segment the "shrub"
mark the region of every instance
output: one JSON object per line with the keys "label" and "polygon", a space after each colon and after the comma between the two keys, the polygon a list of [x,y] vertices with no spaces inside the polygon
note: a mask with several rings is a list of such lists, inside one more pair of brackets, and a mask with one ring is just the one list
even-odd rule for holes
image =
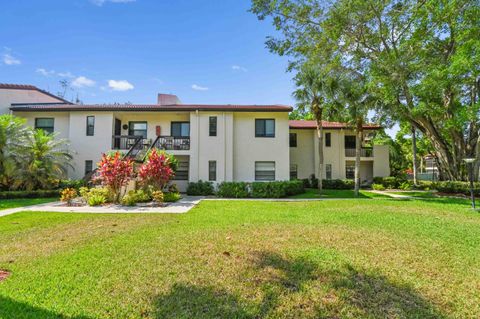
{"label": "shrub", "polygon": [[404,190],[412,190],[414,185],[413,186],[413,181],[406,181],[402,182],[399,186],[399,189]]}
{"label": "shrub", "polygon": [[78,196],[76,189],[72,188],[65,188],[65,189],[61,191],[61,196],[60,200],[63,202],[66,202],[69,207],[72,203],[72,200]]}
{"label": "shrub", "polygon": [[372,185],[372,189],[375,190],[381,191],[385,190],[385,187],[381,184],[377,184],[373,183]]}
{"label": "shrub", "polygon": [[323,188],[326,189],[337,189],[341,190],[350,189],[354,189],[354,184],[355,186],[354,180],[345,180],[337,179],[333,179],[331,180],[323,180]]}
{"label": "shrub", "polygon": [[251,197],[256,198],[280,198],[294,195],[299,194],[304,192],[303,181],[273,181],[271,182],[255,182],[251,184]]}
{"label": "shrub", "polygon": [[58,197],[60,192],[59,190],[38,190],[34,191],[4,191],[0,192],[0,199],[9,199],[30,198],[43,198]]}
{"label": "shrub", "polygon": [[167,156],[167,154],[163,152],[159,152],[155,149],[152,149],[150,153],[147,156],[147,160],[140,168],[138,175],[140,182],[143,186],[150,186],[157,190],[162,190],[169,181],[174,175],[174,171],[171,166],[170,162],[171,156]]}
{"label": "shrub", "polygon": [[101,205],[105,203],[106,203],[106,198],[102,195],[98,194],[94,194],[94,195],[89,196],[89,198],[87,202],[89,206],[96,206]]}
{"label": "shrub", "polygon": [[285,188],[281,182],[253,182],[251,185],[251,197],[256,198],[280,198],[286,196]]}
{"label": "shrub", "polygon": [[168,192],[173,193],[179,193],[179,190],[176,184],[174,183],[170,184],[167,188]]}
{"label": "shrub", "polygon": [[85,180],[81,179],[77,180],[72,180],[69,179],[65,180],[60,180],[58,183],[58,187],[62,189],[65,188],[73,188],[77,190],[78,190],[82,187],[86,186],[86,184]]}
{"label": "shrub", "polygon": [[303,181],[299,180],[294,180],[290,181],[285,181],[281,183],[284,183],[285,191],[286,195],[289,196],[300,194],[305,192],[305,189]]}
{"label": "shrub", "polygon": [[109,189],[104,187],[95,187],[93,188],[81,187],[79,191],[80,196],[85,199],[85,200],[88,204],[89,199],[93,196],[100,196],[104,198],[105,198],[105,202],[110,202],[112,197],[111,193]]}
{"label": "shrub", "polygon": [[[442,181],[431,184],[433,187],[440,192],[447,193],[463,194],[469,196],[470,194],[470,186],[469,182],[453,181]],[[476,196],[480,196],[480,183],[476,182],[478,183],[474,183],[474,193]]]}
{"label": "shrub", "polygon": [[122,159],[119,152],[115,152],[114,154],[103,154],[101,160],[98,164],[98,176],[94,179],[100,181],[102,185],[107,187],[111,190],[113,199],[114,202],[118,202],[120,198],[120,193],[122,188],[130,181],[133,176],[133,162],[129,159]]}
{"label": "shrub", "polygon": [[247,183],[243,182],[222,182],[218,187],[217,195],[221,197],[228,198],[245,198],[249,196],[248,185]]}
{"label": "shrub", "polygon": [[168,193],[164,193],[164,199],[163,197],[164,202],[175,202],[181,199],[181,195],[178,193],[170,192]]}
{"label": "shrub", "polygon": [[142,202],[147,202],[151,200],[151,196],[146,192],[143,190],[130,190],[122,199],[121,203],[124,205],[129,206],[133,206],[137,203]]}
{"label": "shrub", "polygon": [[153,192],[152,193],[152,197],[153,201],[157,203],[161,203],[164,202],[164,193],[161,191],[155,191]]}
{"label": "shrub", "polygon": [[201,181],[195,182],[190,182],[188,185],[186,193],[189,195],[196,196],[204,196],[213,195],[214,193],[214,187],[212,182],[204,181],[199,180]]}
{"label": "shrub", "polygon": [[[376,184],[381,184],[387,189],[396,189],[400,188],[400,186],[406,182],[408,182],[406,178],[404,177],[396,177],[391,176],[387,177],[374,177],[373,182]],[[406,187],[406,185],[403,186]]]}

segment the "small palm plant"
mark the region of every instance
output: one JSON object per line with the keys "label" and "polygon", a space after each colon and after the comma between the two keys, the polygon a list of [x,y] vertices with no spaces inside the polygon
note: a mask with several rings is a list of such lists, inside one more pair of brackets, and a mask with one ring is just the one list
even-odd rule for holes
{"label": "small palm plant", "polygon": [[55,134],[49,134],[41,130],[33,130],[27,136],[25,140],[25,147],[20,151],[16,160],[17,162],[16,187],[23,187],[28,190],[41,188],[46,189],[51,188],[52,180],[65,178],[69,168],[74,168],[71,164],[72,157],[71,153],[68,149],[68,142],[64,139],[58,139]]}

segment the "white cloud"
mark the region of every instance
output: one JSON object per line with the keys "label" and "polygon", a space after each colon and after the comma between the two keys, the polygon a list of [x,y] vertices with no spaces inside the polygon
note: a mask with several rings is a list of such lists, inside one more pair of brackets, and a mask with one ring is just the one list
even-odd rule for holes
{"label": "white cloud", "polygon": [[21,61],[17,58],[13,57],[11,54],[7,53],[6,52],[3,56],[3,62],[7,65],[17,65],[21,64]]}
{"label": "white cloud", "polygon": [[137,0],[91,0],[89,1],[95,5],[99,6],[103,6],[103,4],[108,3],[106,2],[117,3],[125,3],[134,2]]}
{"label": "white cloud", "polygon": [[201,91],[206,91],[210,89],[207,87],[203,87],[199,85],[195,84],[194,84],[190,87],[194,90]]}
{"label": "white cloud", "polygon": [[108,80],[108,87],[115,91],[125,91],[129,90],[134,89],[134,86],[132,84],[125,80]]}
{"label": "white cloud", "polygon": [[248,70],[244,67],[237,65],[232,65],[231,68],[236,71],[240,71],[247,72]]}
{"label": "white cloud", "polygon": [[36,72],[42,75],[47,77],[56,73],[55,72],[54,70],[47,70],[43,68],[38,68],[37,67]]}
{"label": "white cloud", "polygon": [[71,73],[69,72],[59,72],[57,73],[56,73],[59,77],[72,78],[76,77]]}
{"label": "white cloud", "polygon": [[72,86],[79,88],[88,87],[92,87],[95,85],[95,81],[94,81],[83,76],[79,76],[72,81]]}

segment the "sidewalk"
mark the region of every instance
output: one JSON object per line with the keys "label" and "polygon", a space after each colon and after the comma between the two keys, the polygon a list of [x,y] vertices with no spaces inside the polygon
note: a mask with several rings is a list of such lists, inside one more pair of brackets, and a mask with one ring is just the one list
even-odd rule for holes
{"label": "sidewalk", "polygon": [[177,202],[169,203],[162,207],[142,207],[138,206],[128,207],[114,204],[102,206],[98,206],[90,207],[92,206],[71,207],[65,206],[65,204],[61,202],[53,202],[42,204],[23,207],[19,207],[10,209],[0,210],[0,217],[23,211],[48,212],[59,212],[82,213],[162,213],[171,213],[175,214],[180,213],[185,213],[198,204],[203,197],[197,196],[185,196]]}

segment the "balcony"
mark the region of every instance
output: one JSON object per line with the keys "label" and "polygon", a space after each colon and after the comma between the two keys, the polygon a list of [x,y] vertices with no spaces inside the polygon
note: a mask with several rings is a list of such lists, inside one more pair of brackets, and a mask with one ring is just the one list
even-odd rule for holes
{"label": "balcony", "polygon": [[[362,147],[360,151],[361,158],[362,157],[373,157],[373,148],[369,147]],[[356,150],[354,149],[346,148],[345,151],[345,157],[355,157],[356,155]]]}
{"label": "balcony", "polygon": [[112,138],[112,149],[115,150],[128,150],[132,148],[137,142],[140,138],[140,142],[136,145],[139,147],[147,146],[149,145],[148,140],[140,136],[124,135],[113,135]]}
{"label": "balcony", "polygon": [[158,136],[154,142],[153,143],[152,147],[163,150],[190,150],[190,137],[184,137],[164,136]]}
{"label": "balcony", "polygon": [[190,137],[157,136],[153,143],[151,139],[147,139],[140,136],[124,135],[112,135],[112,149],[117,150],[130,150],[134,146],[139,149],[146,148],[154,147],[158,149],[165,150],[190,150]]}

